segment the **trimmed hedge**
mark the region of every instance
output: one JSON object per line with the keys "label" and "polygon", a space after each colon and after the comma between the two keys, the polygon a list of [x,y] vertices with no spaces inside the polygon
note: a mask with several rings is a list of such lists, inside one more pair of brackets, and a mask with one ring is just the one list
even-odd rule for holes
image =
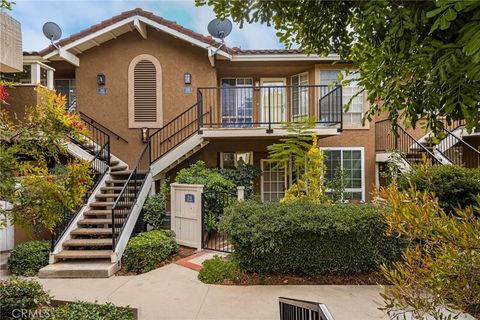
{"label": "trimmed hedge", "polygon": [[440,206],[447,211],[451,211],[459,206],[463,208],[470,205],[474,206],[478,204],[476,199],[480,193],[480,169],[474,168],[466,168],[461,166],[449,165],[436,165],[427,167],[416,167],[408,172],[401,175],[399,181],[400,188],[404,189],[408,189],[411,184],[415,186],[417,190],[425,192],[433,192],[438,198]]}
{"label": "trimmed hedge", "polygon": [[220,257],[215,255],[212,259],[205,260],[202,264],[202,268],[199,272],[198,279],[207,284],[217,283],[227,279],[234,281],[239,281],[242,275],[242,273],[239,267],[235,262],[230,259],[223,259]]}
{"label": "trimmed hedge", "polygon": [[7,267],[12,274],[23,276],[35,276],[41,268],[48,265],[50,248],[50,242],[43,240],[36,240],[34,241],[30,241],[17,245],[10,253],[7,263]]}
{"label": "trimmed hedge", "polygon": [[18,278],[14,276],[8,279],[0,281],[0,319],[17,319],[21,317],[20,312],[29,312],[32,314],[49,304],[51,297],[42,287],[37,281],[33,280]]}
{"label": "trimmed hedge", "polygon": [[290,273],[313,276],[324,274],[351,274],[377,271],[381,263],[390,263],[398,259],[404,246],[401,240],[384,236],[385,226],[382,222],[378,208],[372,205],[335,204],[330,206],[303,202],[289,203],[261,203],[253,201],[243,201],[228,207],[220,223],[220,230],[226,233],[235,250],[233,254],[242,270],[263,273]]}
{"label": "trimmed hedge", "polygon": [[175,240],[175,235],[172,231],[166,230],[154,230],[152,231],[142,233],[130,239],[123,255],[123,261],[127,271],[131,271],[139,273],[143,273],[155,269],[156,265],[170,257],[173,254],[178,251],[179,247]]}
{"label": "trimmed hedge", "polygon": [[80,319],[85,320],[133,320],[135,319],[130,309],[118,307],[111,303],[97,304],[81,301],[75,301],[77,302],[68,303],[51,310],[48,320],[76,320]]}

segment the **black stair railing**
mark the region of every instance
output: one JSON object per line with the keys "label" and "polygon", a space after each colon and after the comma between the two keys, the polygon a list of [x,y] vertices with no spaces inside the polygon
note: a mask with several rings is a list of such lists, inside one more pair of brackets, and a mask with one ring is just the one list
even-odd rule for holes
{"label": "black stair railing", "polygon": [[328,309],[325,304],[314,302],[295,299],[280,297],[279,302],[280,320],[334,320]]}
{"label": "black stair railing", "polygon": [[102,145],[101,141],[97,141],[96,139],[101,138],[101,134],[97,137],[97,133],[101,132],[103,135],[115,137],[118,140],[120,140],[127,144],[128,142],[126,139],[122,137],[118,134],[113,131],[102,124],[98,122],[89,116],[82,112],[78,112],[82,120],[86,125],[87,126],[87,130],[92,131],[91,137],[97,144]]}
{"label": "black stair railing", "polygon": [[279,85],[277,86],[226,86],[197,88],[197,94],[198,114],[209,114],[206,119],[199,119],[198,128],[265,128],[271,134],[274,127],[278,127],[287,122],[301,121],[307,118],[312,119],[319,126],[339,126],[340,131],[342,127],[342,86],[314,85]]}
{"label": "black stair railing", "polygon": [[[177,146],[199,131],[199,126],[198,115],[199,111],[198,104],[196,103],[193,105],[163,126],[163,127],[152,134],[149,138],[151,149],[151,159],[152,163],[157,160]],[[207,119],[209,115],[208,113],[204,113],[201,117],[203,119]]]}
{"label": "black stair railing", "polygon": [[128,177],[121,191],[113,204],[111,211],[112,241],[112,250],[115,250],[121,235],[135,205],[149,173],[151,161],[150,156],[150,143],[147,143],[140,156],[133,170]]}
{"label": "black stair railing", "polygon": [[375,123],[375,144],[377,152],[390,152],[397,151],[405,161],[411,165],[422,162],[425,157],[427,164],[436,165],[442,164],[432,152],[425,146],[418,141],[400,125],[398,123],[393,126],[389,118]]}
{"label": "black stair railing", "polygon": [[480,151],[475,148],[467,142],[453,133],[447,129],[443,129],[445,134],[445,138],[441,140],[436,149],[441,153],[454,164],[458,165],[462,165],[469,168],[476,168],[480,167]]}
{"label": "black stair railing", "polygon": [[93,183],[86,193],[83,197],[83,201],[73,210],[64,209],[62,221],[58,224],[57,224],[52,233],[51,242],[51,250],[52,252],[60,239],[64,234],[80,211],[87,203],[94,189],[95,190],[102,179],[108,171],[109,167],[107,160],[110,158],[109,151],[110,150],[109,143],[109,139],[107,141],[100,149],[96,151],[95,155],[91,161],[90,160],[91,174],[93,179]]}

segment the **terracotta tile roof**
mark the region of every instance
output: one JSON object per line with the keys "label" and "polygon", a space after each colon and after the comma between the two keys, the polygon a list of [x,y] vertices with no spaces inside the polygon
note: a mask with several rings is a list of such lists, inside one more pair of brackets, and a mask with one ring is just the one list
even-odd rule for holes
{"label": "terracotta tile roof", "polygon": [[294,49],[261,49],[243,50],[239,48],[235,47],[231,49],[233,50],[235,54],[240,55],[247,55],[268,54],[305,54],[304,50]]}
{"label": "terracotta tile roof", "polygon": [[[195,32],[180,25],[175,22],[163,18],[156,15],[151,12],[145,11],[139,8],[138,8],[122,13],[109,19],[103,21],[66,38],[62,39],[57,43],[61,46],[64,46],[72,42],[82,38],[122,20],[135,16],[142,16],[193,38],[202,42],[215,46],[221,45],[210,36],[205,36]],[[55,50],[55,48],[51,45],[38,53],[41,55],[45,55]],[[227,51],[232,52],[232,49],[226,48]]]}

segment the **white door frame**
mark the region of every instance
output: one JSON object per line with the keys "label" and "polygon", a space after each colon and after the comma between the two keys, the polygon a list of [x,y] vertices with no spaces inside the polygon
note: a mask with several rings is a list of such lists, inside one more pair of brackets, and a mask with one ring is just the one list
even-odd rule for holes
{"label": "white door frame", "polygon": [[[260,183],[261,191],[261,200],[264,201],[264,163],[270,161],[267,159],[260,159],[260,167],[262,171],[262,174],[260,178],[261,180],[261,185]],[[283,170],[285,170],[284,179],[284,183],[285,191],[284,191],[285,193],[288,187],[287,180],[288,182],[288,172],[287,167]]]}
{"label": "white door frame", "polygon": [[[263,86],[265,82],[283,82],[283,85],[286,86],[287,80],[287,78],[283,77],[270,78],[266,77],[268,78],[260,78],[260,85]],[[264,97],[263,99],[264,92],[265,91],[261,90],[260,96],[261,118],[261,122],[265,124],[268,120],[269,119],[265,119],[264,104]],[[281,121],[285,122],[286,121],[287,113],[287,100],[286,87],[283,93],[284,95],[283,118]]]}

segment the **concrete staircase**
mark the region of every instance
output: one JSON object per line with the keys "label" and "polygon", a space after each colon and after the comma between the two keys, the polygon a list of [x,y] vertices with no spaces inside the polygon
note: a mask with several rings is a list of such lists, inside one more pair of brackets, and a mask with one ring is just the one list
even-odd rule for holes
{"label": "concrete staircase", "polygon": [[[55,277],[108,277],[114,274],[120,266],[119,263],[112,263],[114,253],[112,249],[112,225],[111,210],[113,205],[119,194],[124,187],[131,172],[126,164],[122,164],[117,160],[110,161],[110,175],[99,188],[98,192],[93,195],[93,201],[88,202],[87,207],[82,213],[61,245],[59,252],[51,254],[51,264],[40,270],[39,276],[42,278]],[[127,188],[135,188],[134,184],[130,182]]]}

